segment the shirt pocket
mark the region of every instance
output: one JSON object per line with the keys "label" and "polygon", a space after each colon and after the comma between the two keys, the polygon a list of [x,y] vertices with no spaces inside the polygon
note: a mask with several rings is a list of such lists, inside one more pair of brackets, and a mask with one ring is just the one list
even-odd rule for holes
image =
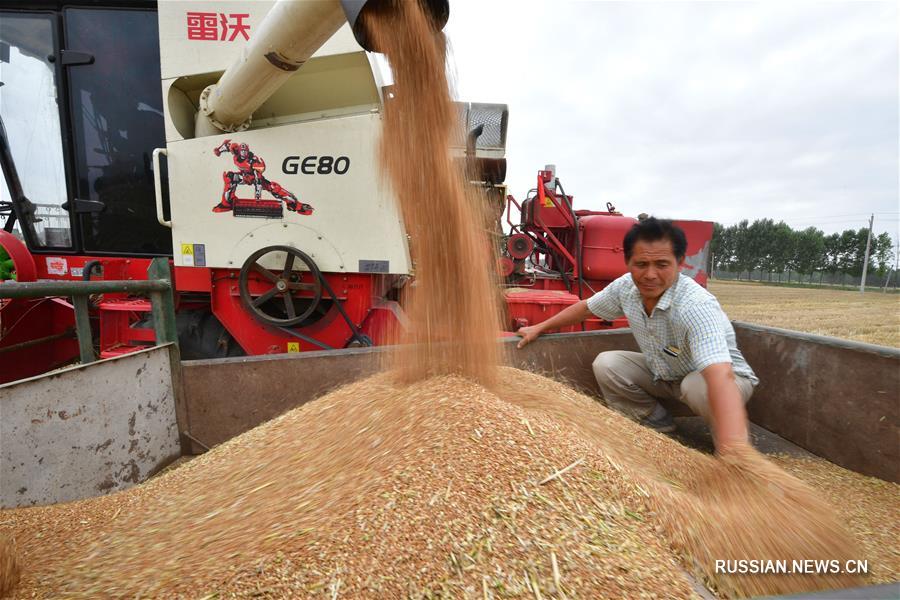
{"label": "shirt pocket", "polygon": [[[668,338],[666,342],[660,350],[660,354],[664,362],[672,375],[679,377],[686,375],[690,370],[691,359],[689,351],[683,341],[678,341],[675,336]],[[676,355],[670,354],[670,351]]]}

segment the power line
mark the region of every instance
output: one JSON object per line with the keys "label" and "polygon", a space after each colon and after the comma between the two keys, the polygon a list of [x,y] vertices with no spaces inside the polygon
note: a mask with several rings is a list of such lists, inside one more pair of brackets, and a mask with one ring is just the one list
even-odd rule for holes
{"label": "power line", "polygon": [[[834,224],[848,222],[868,222],[868,217],[870,214],[879,215],[900,215],[900,211],[880,211],[882,212],[867,213],[863,212],[855,213],[849,213],[837,215],[810,215],[794,217],[779,218],[776,220],[787,223],[802,224]],[[724,225],[734,225],[748,218],[729,222],[719,222]],[[878,221],[891,221],[900,220],[900,218],[888,218],[882,217]],[[772,217],[764,217],[774,220],[776,219]]]}
{"label": "power line", "polygon": [[867,217],[871,214],[880,215],[900,215],[900,211],[891,212],[887,211],[880,211],[882,212],[875,211],[874,213],[866,212],[847,213],[843,214],[833,215],[814,215],[818,219],[827,219],[843,217]]}
{"label": "power line", "polygon": [[[809,222],[788,224],[795,227],[816,226],[836,226],[844,224],[864,224],[868,223],[868,219],[859,219],[861,220],[825,222]],[[900,219],[886,219],[882,218],[877,220],[880,225],[883,225],[887,223],[892,223],[900,221]]]}
{"label": "power line", "polygon": [[[782,222],[793,227],[820,226],[839,226],[843,224],[864,224],[868,223],[868,218],[862,217],[850,219],[822,220],[818,220],[799,221],[791,219],[780,219],[776,222]],[[882,217],[877,219],[880,224],[893,223],[900,221],[900,218],[896,217],[891,218]],[[741,221],[731,222],[720,222],[719,223],[726,226],[737,225]],[[747,219],[741,219],[748,221],[751,225],[753,221]]]}

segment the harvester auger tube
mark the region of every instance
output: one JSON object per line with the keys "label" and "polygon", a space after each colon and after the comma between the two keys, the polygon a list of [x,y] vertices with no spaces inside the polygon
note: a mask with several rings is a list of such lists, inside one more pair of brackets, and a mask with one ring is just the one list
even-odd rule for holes
{"label": "harvester auger tube", "polygon": [[[373,51],[359,17],[369,8],[390,0],[326,0],[313,2],[301,0],[279,0],[268,13],[238,58],[224,73],[217,83],[208,87],[201,93],[195,125],[195,137],[247,130],[252,114],[346,22],[350,23],[357,41],[368,51]],[[424,5],[431,11],[434,22],[442,28],[450,14],[448,0],[422,0]]]}

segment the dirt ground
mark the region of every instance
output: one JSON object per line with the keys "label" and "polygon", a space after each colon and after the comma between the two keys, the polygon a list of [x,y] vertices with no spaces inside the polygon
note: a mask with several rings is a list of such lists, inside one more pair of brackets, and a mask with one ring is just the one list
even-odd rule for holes
{"label": "dirt ground", "polygon": [[786,287],[766,285],[758,283],[725,281],[718,280],[709,282],[709,289],[719,300],[730,319],[894,347],[900,347],[900,295],[869,291],[864,294],[854,291]]}

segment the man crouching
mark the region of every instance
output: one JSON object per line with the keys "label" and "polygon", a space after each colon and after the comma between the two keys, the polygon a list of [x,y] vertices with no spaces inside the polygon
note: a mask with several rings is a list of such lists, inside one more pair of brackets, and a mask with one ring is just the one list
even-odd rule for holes
{"label": "man crouching", "polygon": [[625,315],[641,352],[615,351],[603,352],[594,361],[593,368],[601,391],[608,405],[660,433],[675,430],[674,420],[658,399],[678,399],[710,423],[718,452],[748,443],[748,423],[744,406],[759,381],[737,347],[734,329],[715,297],[692,279],[678,272],[684,261],[687,244],[684,232],[670,221],[649,218],[633,226],[623,240],[625,258],[629,273],[620,277],[596,294],[569,307],[547,321],[518,330],[520,349],[544,332],[579,323],[593,315],[609,321]]}

